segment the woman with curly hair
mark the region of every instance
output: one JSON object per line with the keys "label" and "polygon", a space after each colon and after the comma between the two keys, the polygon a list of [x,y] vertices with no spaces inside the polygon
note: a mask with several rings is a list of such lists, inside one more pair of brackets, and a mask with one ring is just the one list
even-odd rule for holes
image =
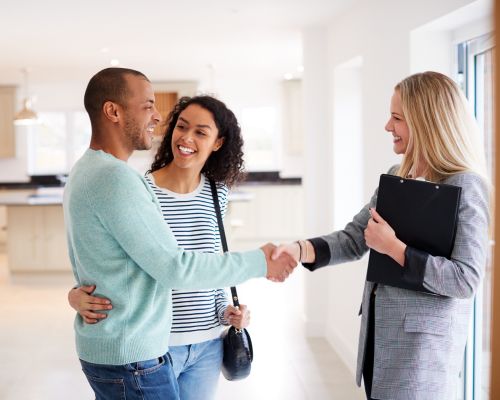
{"label": "woman with curly hair", "polygon": [[[163,216],[177,240],[179,246],[187,250],[217,253],[221,251],[221,243],[209,180],[216,182],[221,211],[224,217],[228,202],[228,188],[243,178],[243,142],[239,125],[235,116],[222,102],[210,96],[184,97],[180,99],[168,117],[165,136],[145,178],[158,198]],[[220,336],[224,326],[230,324],[240,329],[248,326],[250,314],[246,306],[241,304],[239,310],[230,305],[224,289],[194,291],[172,290],[173,314],[169,348],[174,370],[178,381],[181,400],[210,399],[214,398],[221,367],[223,352]],[[108,310],[110,306],[105,300],[91,295],[95,287],[89,286],[71,290],[69,296],[70,305],[79,312],[87,323],[96,323],[107,316],[98,310]]]}

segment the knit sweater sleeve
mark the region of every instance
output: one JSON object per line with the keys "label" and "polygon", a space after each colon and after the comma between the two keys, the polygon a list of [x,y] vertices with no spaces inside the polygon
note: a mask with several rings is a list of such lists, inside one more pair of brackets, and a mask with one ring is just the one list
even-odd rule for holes
{"label": "knit sweater sleeve", "polygon": [[138,266],[160,283],[169,288],[186,289],[202,289],[239,284],[251,278],[266,276],[266,264],[263,252],[258,250],[241,253],[230,253],[223,255],[184,251],[177,246],[174,236],[161,217],[155,197],[148,189],[145,180],[126,165],[116,165],[103,172],[99,178],[86,183],[87,196],[101,223],[119,245]]}

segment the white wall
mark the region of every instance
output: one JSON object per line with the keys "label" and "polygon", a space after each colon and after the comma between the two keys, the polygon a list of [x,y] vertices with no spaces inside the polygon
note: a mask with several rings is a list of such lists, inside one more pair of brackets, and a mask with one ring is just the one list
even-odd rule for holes
{"label": "white wall", "polygon": [[[306,141],[306,147],[313,146],[319,151],[313,153],[306,150],[305,182],[315,181],[317,172],[322,170],[323,184],[308,185],[313,192],[307,198],[318,202],[308,204],[305,214],[310,235],[314,236],[331,231],[333,226],[341,225],[352,218],[352,213],[335,213],[335,221],[332,221],[332,207],[339,205],[340,195],[350,200],[352,189],[348,179],[339,180],[339,173],[348,176],[360,168],[361,188],[354,197],[358,210],[367,202],[377,185],[379,175],[387,171],[390,166],[398,162],[398,158],[392,153],[392,136],[383,130],[389,114],[389,104],[394,85],[412,72],[435,69],[450,75],[453,64],[453,39],[455,30],[485,16],[472,7],[461,13],[461,20],[454,25],[442,26],[432,32],[420,28],[474,2],[470,0],[423,0],[418,2],[394,0],[360,0],[351,8],[331,22],[325,36],[317,35],[316,42],[326,43],[328,57],[325,61],[317,58],[316,62],[324,62],[327,73],[321,68],[320,78],[328,89],[327,100],[321,88],[316,87],[316,93],[320,95],[319,102],[339,102],[338,94],[346,87],[336,87],[335,74],[339,66],[355,58],[363,59],[359,70],[362,100],[359,114],[362,121],[362,131],[361,144],[354,141],[347,145],[342,154],[356,154],[352,158],[336,155],[331,146],[332,137],[338,140],[349,133],[337,131],[345,128],[345,124],[327,123],[332,117],[329,109],[306,113],[305,125],[316,124],[322,131],[321,135],[315,135],[314,141]],[[306,286],[306,310],[312,313],[306,317],[306,324],[312,319],[315,323],[313,333],[324,332],[327,339],[354,373],[359,329],[358,313],[366,269],[366,259],[354,263],[327,268],[313,274],[321,274],[322,281]],[[311,30],[305,30],[304,35],[304,54],[306,69],[304,79],[304,87],[310,86],[309,79],[315,84],[317,78],[307,74],[307,56],[318,47],[317,43],[308,39]],[[342,108],[333,106],[333,121],[339,117]],[[317,317],[317,309],[324,311],[322,325]],[[306,102],[314,100],[315,95],[305,93],[304,98]],[[323,160],[331,158],[335,158],[329,163]],[[329,148],[330,152],[325,152],[322,147]],[[320,211],[310,212],[310,207]],[[328,309],[323,308],[325,303],[329,305]],[[483,5],[489,3],[479,0]],[[362,202],[358,197],[361,192]]]}
{"label": "white wall", "polygon": [[[320,27],[306,29],[303,34],[304,56],[304,70],[303,87],[304,109],[304,154],[305,160],[303,185],[305,202],[304,219],[305,233],[310,237],[316,233],[329,231],[333,213],[332,200],[332,179],[333,169],[332,158],[333,138],[327,133],[331,131],[331,121],[328,117],[331,107],[329,96],[330,78],[328,72],[328,41],[326,29]],[[328,307],[325,297],[328,291],[328,277],[331,271],[325,269],[306,274],[305,287],[305,310],[306,332],[312,336],[325,336],[325,317]]]}

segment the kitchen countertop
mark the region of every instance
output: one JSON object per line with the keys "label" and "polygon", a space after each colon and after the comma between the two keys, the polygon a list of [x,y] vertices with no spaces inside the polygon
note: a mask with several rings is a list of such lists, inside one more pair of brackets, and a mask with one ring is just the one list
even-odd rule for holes
{"label": "kitchen countertop", "polygon": [[[65,175],[42,175],[40,176],[31,176],[30,181],[20,182],[0,182],[0,190],[33,190],[45,188],[62,188],[66,179]],[[252,185],[300,185],[303,180],[299,177],[281,177],[278,171],[262,171],[258,172],[249,172],[247,173],[244,181],[239,184],[239,186]]]}
{"label": "kitchen countertop", "polygon": [[5,190],[0,193],[0,205],[7,206],[21,206],[44,205],[62,205],[63,188],[59,187],[55,188],[40,188],[33,190]]}
{"label": "kitchen countertop", "polygon": [[[63,198],[63,188],[40,188],[36,190],[11,190],[0,192],[0,206],[28,206],[61,205]],[[250,201],[254,198],[253,194],[238,189],[229,193],[228,200],[231,202],[239,202]]]}
{"label": "kitchen countertop", "polygon": [[[63,196],[64,187],[47,180],[40,182],[33,179],[31,182],[14,182],[4,183],[0,182],[0,206],[31,206],[36,205],[40,206],[47,205],[61,205]],[[229,193],[229,201],[234,202],[249,201],[253,199],[254,195],[245,191],[245,186],[301,185],[301,178],[281,178],[278,172],[270,171],[272,172],[251,172],[247,174],[246,180],[242,182]]]}

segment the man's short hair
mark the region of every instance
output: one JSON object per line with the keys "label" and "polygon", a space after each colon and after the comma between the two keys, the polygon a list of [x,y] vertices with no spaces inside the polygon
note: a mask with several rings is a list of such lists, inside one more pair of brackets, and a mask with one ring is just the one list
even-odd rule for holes
{"label": "man's short hair", "polygon": [[105,101],[111,101],[119,104],[126,107],[126,98],[129,93],[127,82],[124,76],[129,75],[142,77],[149,82],[149,79],[142,73],[133,69],[112,67],[101,70],[91,78],[87,86],[84,96],[84,106],[89,115],[92,125],[97,121]]}

